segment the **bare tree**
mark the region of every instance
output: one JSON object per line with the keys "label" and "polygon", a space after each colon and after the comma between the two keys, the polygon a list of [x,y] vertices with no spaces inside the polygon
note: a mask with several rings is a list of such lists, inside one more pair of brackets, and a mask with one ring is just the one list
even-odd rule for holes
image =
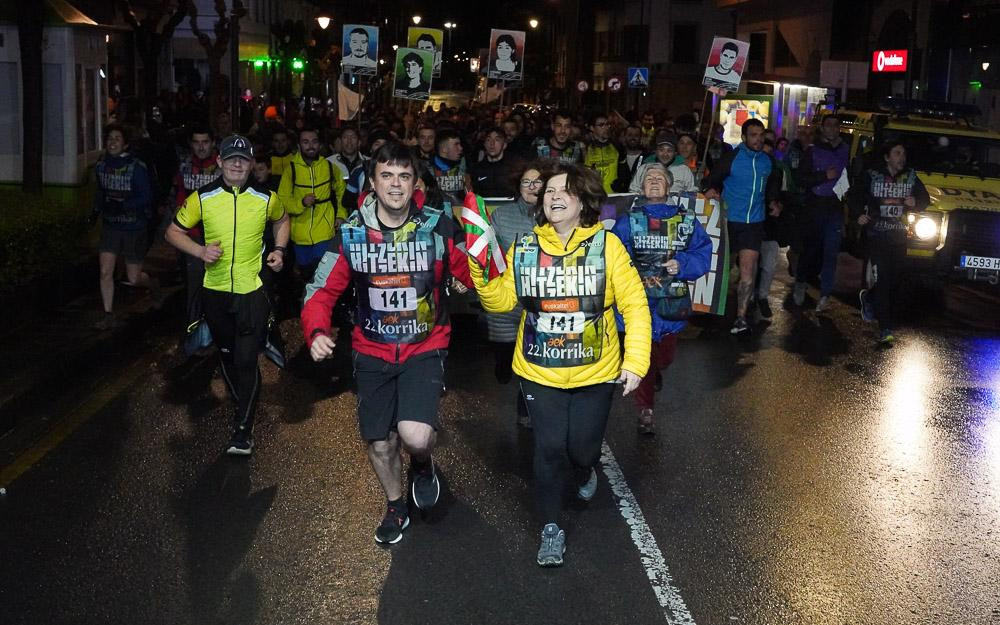
{"label": "bare tree", "polygon": [[22,75],[22,95],[23,99],[22,112],[23,123],[22,142],[22,187],[25,192],[34,193],[41,193],[43,180],[42,172],[43,158],[43,113],[44,95],[42,83],[42,46],[45,3],[40,1],[34,2],[16,2],[18,34]]}
{"label": "bare tree", "polygon": [[141,73],[143,109],[149,114],[159,92],[159,58],[164,48],[170,41],[176,28],[188,14],[189,7],[193,5],[192,0],[159,0],[144,3],[146,11],[141,20],[134,10],[132,0],[118,0],[118,5],[126,21],[134,31],[136,48],[145,70]]}
{"label": "bare tree", "polygon": [[[214,124],[219,113],[227,109],[227,100],[229,92],[229,79],[236,80],[237,77],[228,77],[222,73],[222,59],[229,49],[232,32],[232,23],[246,15],[246,10],[241,0],[233,0],[232,12],[227,16],[225,0],[215,0],[214,7],[217,17],[213,29],[215,36],[214,40],[200,29],[197,22],[198,12],[195,4],[191,3],[189,11],[191,30],[204,49],[208,58],[209,74],[209,108],[210,120]],[[238,111],[232,111],[233,124],[237,123]]]}

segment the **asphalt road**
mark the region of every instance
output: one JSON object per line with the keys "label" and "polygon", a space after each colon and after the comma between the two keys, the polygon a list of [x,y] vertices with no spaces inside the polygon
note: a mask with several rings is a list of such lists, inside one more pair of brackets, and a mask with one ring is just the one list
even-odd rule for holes
{"label": "asphalt road", "polygon": [[295,320],[283,324],[294,357],[287,372],[265,363],[256,452],[248,462],[221,456],[231,409],[213,359],[185,361],[165,338],[135,363],[93,386],[111,391],[77,409],[73,431],[8,487],[0,502],[0,608],[3,624],[111,623],[650,624],[1000,624],[1000,340],[995,329],[977,329],[956,321],[954,310],[969,307],[990,327],[997,306],[961,293],[908,306],[898,345],[887,350],[876,349],[874,328],[860,322],[854,301],[838,301],[828,316],[782,309],[786,286],[776,285],[771,299],[776,315],[749,340],[733,339],[722,322],[703,321],[686,331],[657,401],[658,437],[639,437],[630,401],[618,400],[613,409],[597,497],[588,505],[570,502],[564,518],[569,545],[564,568],[544,571],[533,563],[540,528],[531,507],[531,434],[514,425],[514,388],[493,382],[492,360],[468,319],[458,324],[449,363],[438,462],[444,484],[443,500],[426,519],[416,515],[401,544],[383,550],[371,538],[385,505],[355,431],[353,394],[343,381],[330,381],[338,364],[318,368],[303,357]]}

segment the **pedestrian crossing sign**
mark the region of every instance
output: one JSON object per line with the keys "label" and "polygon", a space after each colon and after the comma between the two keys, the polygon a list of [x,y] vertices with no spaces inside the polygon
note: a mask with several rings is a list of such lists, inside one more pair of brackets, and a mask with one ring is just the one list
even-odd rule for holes
{"label": "pedestrian crossing sign", "polygon": [[649,71],[648,67],[629,67],[627,72],[629,88],[647,88],[649,85]]}

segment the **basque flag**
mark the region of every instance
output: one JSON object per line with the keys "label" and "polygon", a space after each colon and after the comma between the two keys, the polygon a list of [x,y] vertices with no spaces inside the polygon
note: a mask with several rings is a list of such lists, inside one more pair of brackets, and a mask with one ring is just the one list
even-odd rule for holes
{"label": "basque flag", "polygon": [[504,253],[497,240],[496,234],[488,219],[488,213],[481,197],[470,192],[466,194],[461,215],[466,235],[467,254],[476,261],[479,266],[484,269],[484,280],[487,282],[503,273],[506,269]]}

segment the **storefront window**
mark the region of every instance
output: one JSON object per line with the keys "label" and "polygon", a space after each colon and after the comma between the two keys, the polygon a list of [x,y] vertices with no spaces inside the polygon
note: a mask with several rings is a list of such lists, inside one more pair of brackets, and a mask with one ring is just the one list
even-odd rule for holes
{"label": "storefront window", "polygon": [[20,81],[17,64],[12,62],[0,62],[0,83],[6,87],[0,90],[0,154],[21,154],[20,95],[19,91]]}

